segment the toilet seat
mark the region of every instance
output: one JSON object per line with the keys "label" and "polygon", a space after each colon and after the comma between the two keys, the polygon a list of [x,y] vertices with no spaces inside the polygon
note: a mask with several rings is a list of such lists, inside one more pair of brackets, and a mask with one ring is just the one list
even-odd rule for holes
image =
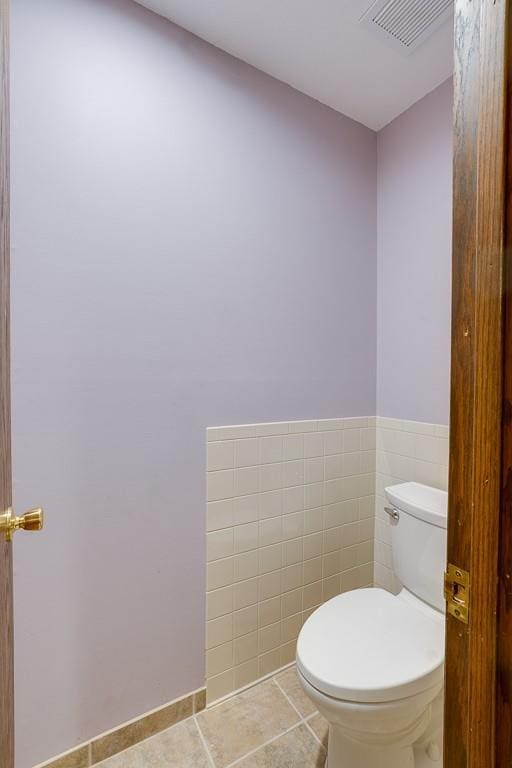
{"label": "toilet seat", "polygon": [[297,647],[297,665],[304,678],[315,688],[328,696],[340,700],[365,703],[392,702],[427,690],[442,682],[444,658],[444,615],[419,600],[404,589],[397,597],[377,587],[350,591],[331,599],[315,611],[305,623],[299,636]]}

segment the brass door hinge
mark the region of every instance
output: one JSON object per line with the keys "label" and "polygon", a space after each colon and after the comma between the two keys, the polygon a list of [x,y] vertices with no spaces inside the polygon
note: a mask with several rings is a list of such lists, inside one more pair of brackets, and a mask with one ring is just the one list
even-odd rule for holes
{"label": "brass door hinge", "polygon": [[468,624],[469,620],[470,586],[470,576],[468,572],[452,564],[448,564],[444,579],[444,596],[447,603],[447,609],[448,613],[463,623]]}

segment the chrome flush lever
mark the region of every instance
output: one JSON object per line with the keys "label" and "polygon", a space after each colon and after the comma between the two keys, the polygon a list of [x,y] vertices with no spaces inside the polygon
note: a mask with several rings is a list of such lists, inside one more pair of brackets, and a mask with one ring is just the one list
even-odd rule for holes
{"label": "chrome flush lever", "polygon": [[384,507],[384,511],[389,515],[392,520],[397,521],[399,520],[400,516],[398,511],[394,508],[388,507]]}

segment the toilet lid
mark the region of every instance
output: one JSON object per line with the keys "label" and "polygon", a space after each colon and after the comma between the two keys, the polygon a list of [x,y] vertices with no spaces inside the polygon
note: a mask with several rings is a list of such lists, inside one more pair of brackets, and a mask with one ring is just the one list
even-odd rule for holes
{"label": "toilet lid", "polygon": [[320,691],[337,699],[366,703],[392,701],[424,691],[440,682],[443,676],[444,648],[444,615],[425,606],[412,596],[402,594],[395,596],[382,589],[370,588],[350,591],[331,599],[315,611],[304,624],[297,642],[297,667],[309,683]]}

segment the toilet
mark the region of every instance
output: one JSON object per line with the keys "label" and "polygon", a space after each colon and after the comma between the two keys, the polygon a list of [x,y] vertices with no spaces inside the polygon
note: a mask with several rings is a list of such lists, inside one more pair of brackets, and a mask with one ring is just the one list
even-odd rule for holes
{"label": "toilet", "polygon": [[447,493],[415,482],[389,486],[385,491],[389,506],[385,508],[390,524],[394,570],[403,587],[397,596],[379,588],[356,589],[333,598],[317,609],[306,621],[299,635],[297,646],[297,668],[300,681],[306,693],[329,724],[327,768],[442,768],[442,750],[445,607],[443,593],[443,577],[446,561]]}

